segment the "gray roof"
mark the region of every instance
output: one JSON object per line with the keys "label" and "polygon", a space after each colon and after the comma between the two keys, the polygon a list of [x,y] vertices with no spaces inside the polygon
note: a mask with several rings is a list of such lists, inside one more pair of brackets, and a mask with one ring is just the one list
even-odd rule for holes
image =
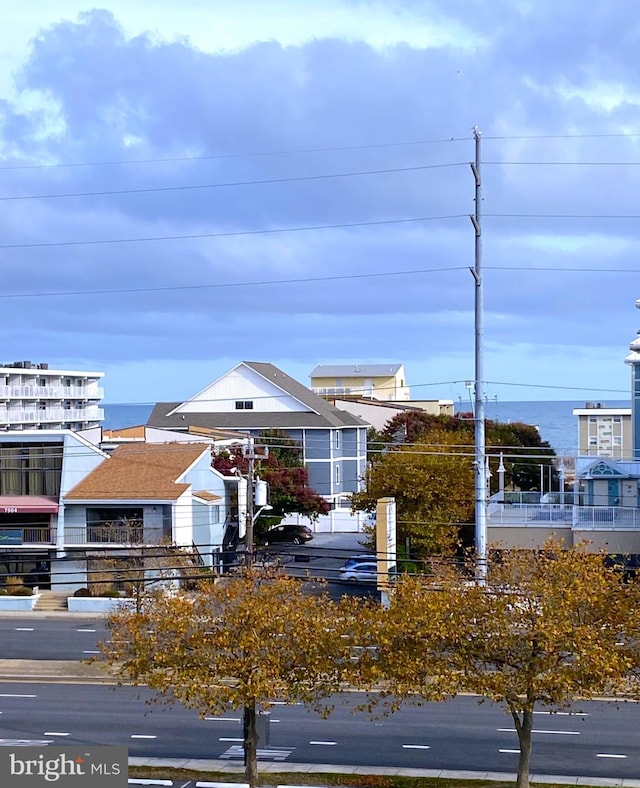
{"label": "gray roof", "polygon": [[238,430],[295,429],[323,429],[353,427],[369,427],[368,423],[356,416],[333,407],[330,417],[308,412],[271,412],[240,411],[217,413],[174,413],[167,415],[182,403],[178,402],[166,402],[156,404],[148,420],[148,425],[159,428],[185,430],[190,426],[199,427]]}
{"label": "gray roof", "polygon": [[403,364],[355,364],[353,365],[318,365],[311,373],[310,377],[384,377],[397,374]]}
{"label": "gray roof", "polygon": [[246,361],[242,363],[289,394],[307,407],[309,412],[268,412],[246,411],[195,413],[171,413],[183,403],[157,403],[148,419],[148,426],[186,430],[191,425],[195,426],[236,430],[289,429],[315,428],[320,429],[369,426],[367,422],[356,416],[335,407],[303,385],[270,363]]}

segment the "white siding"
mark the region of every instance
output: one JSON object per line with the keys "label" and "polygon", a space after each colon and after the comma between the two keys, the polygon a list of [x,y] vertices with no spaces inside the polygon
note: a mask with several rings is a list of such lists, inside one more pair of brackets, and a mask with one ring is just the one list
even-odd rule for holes
{"label": "white siding", "polygon": [[175,413],[237,412],[242,413],[247,411],[236,409],[236,401],[252,401],[253,405],[252,412],[305,412],[309,409],[293,397],[248,367],[239,366],[208,386],[189,400],[176,408]]}

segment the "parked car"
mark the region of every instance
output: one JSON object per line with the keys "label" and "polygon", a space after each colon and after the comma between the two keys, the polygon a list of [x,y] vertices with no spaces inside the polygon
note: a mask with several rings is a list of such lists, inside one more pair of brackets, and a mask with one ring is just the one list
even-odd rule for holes
{"label": "parked car", "polygon": [[372,562],[376,562],[376,556],[372,554],[364,554],[360,555],[353,555],[348,558],[345,562],[343,569],[346,569],[354,567],[359,564]]}
{"label": "parked car", "polygon": [[357,563],[351,566],[345,565],[340,569],[339,580],[346,582],[353,583],[359,582],[366,583],[375,583],[377,580],[377,561],[370,561]]}
{"label": "parked car", "polygon": [[308,527],[303,525],[291,524],[281,524],[268,529],[258,540],[265,545],[276,543],[288,542],[300,545],[313,539],[313,531]]}

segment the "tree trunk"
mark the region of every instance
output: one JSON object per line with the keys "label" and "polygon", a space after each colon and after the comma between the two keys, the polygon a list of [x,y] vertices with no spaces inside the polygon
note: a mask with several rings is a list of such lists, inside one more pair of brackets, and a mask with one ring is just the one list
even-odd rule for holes
{"label": "tree trunk", "polygon": [[520,717],[517,712],[512,710],[518,736],[520,753],[518,763],[517,788],[529,788],[529,782],[530,762],[532,747],[531,737],[533,722],[533,709],[528,709],[521,712],[522,716]]}
{"label": "tree trunk", "polygon": [[245,776],[246,781],[251,788],[256,788],[258,776],[257,755],[256,706],[255,702],[250,705],[245,705],[243,712],[243,744],[244,754]]}

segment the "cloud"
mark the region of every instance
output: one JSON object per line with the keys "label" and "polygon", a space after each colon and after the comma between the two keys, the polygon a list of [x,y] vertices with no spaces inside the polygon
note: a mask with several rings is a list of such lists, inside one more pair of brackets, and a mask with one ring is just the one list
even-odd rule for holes
{"label": "cloud", "polygon": [[[363,3],[335,2],[345,15],[311,37],[309,22],[273,40],[245,41],[229,50],[195,44],[193,39],[145,29],[116,3],[49,24],[38,32],[15,79],[16,92],[1,101],[3,199],[0,223],[4,294],[24,294],[1,299],[5,320],[23,329],[5,343],[8,356],[74,357],[108,369],[138,359],[157,366],[214,357],[259,358],[310,369],[320,360],[391,360],[404,362],[441,380],[464,380],[473,366],[473,236],[472,125],[479,124],[483,134],[483,258],[487,338],[490,378],[502,381],[522,371],[508,347],[526,342],[546,361],[536,372],[552,381],[601,382],[594,370],[583,375],[584,348],[597,348],[602,357],[622,358],[635,327],[629,284],[637,263],[637,165],[638,136],[616,136],[640,127],[632,58],[635,21],[629,10],[613,15],[606,3],[595,2],[587,20],[578,8],[549,3]],[[428,34],[422,44],[410,35],[411,23]],[[368,20],[359,37],[353,22],[358,13]],[[387,21],[393,34],[377,35]],[[140,399],[153,398],[139,383]],[[220,23],[233,28],[228,11]]]}

